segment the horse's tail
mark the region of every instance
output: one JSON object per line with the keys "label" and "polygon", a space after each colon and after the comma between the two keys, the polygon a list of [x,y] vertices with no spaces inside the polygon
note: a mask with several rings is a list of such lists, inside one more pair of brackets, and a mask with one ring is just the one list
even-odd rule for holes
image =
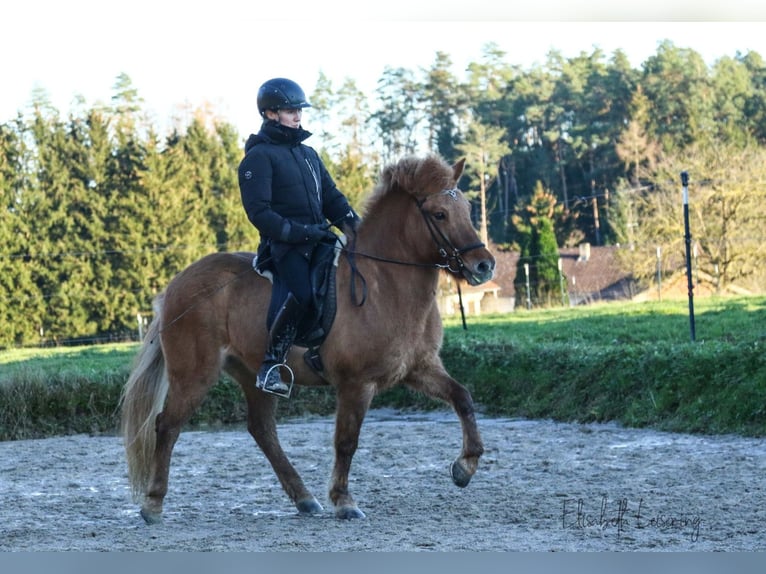
{"label": "horse's tail", "polygon": [[156,443],[155,419],[162,412],[168,389],[168,381],[165,368],[165,362],[159,338],[161,327],[161,314],[163,295],[159,294],[153,304],[155,315],[149,326],[144,340],[135,358],[132,371],[121,394],[121,427],[127,459],[129,479],[133,497],[137,502],[141,500],[147,489],[150,476],[151,463]]}

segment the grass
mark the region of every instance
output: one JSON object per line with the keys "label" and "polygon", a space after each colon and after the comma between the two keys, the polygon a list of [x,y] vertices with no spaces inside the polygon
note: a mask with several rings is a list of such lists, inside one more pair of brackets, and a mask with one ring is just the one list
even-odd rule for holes
{"label": "grass", "polygon": [[[445,336],[442,354],[447,370],[470,390],[480,408],[490,415],[578,421],[616,421],[629,426],[650,426],[665,430],[706,433],[738,433],[751,436],[766,436],[766,361],[762,355],[766,340],[766,297],[708,298],[695,301],[696,341],[691,342],[687,301],[606,304],[576,308],[521,311],[512,314],[468,317],[468,330],[463,330],[459,318],[445,320]],[[119,344],[92,347],[7,350],[0,352],[0,441],[78,432],[115,432],[118,418],[117,402],[138,344]],[[224,376],[192,420],[194,426],[234,423],[245,420],[244,403],[237,385]],[[335,410],[332,389],[297,388],[291,401],[280,401],[279,417],[331,413]],[[443,409],[443,405],[400,387],[377,396],[372,405],[411,409]]]}
{"label": "grass", "polygon": [[133,355],[138,347],[138,343],[115,343],[95,346],[69,347],[24,348],[0,351],[0,385],[21,375],[33,375],[37,377],[66,377],[73,376],[96,377],[104,373],[127,372]]}
{"label": "grass", "polygon": [[[450,336],[470,338],[473,331],[481,341],[498,341],[522,344],[544,344],[556,342],[575,345],[580,344],[596,345],[657,343],[682,344],[691,342],[689,313],[687,301],[678,301],[635,303],[611,303],[576,308],[521,311],[508,315],[495,315],[468,318],[468,331],[463,331],[457,318],[445,321],[445,333]],[[697,300],[695,304],[695,318],[696,344],[711,341],[732,341],[766,340],[766,297],[744,297],[735,299],[713,298]]]}

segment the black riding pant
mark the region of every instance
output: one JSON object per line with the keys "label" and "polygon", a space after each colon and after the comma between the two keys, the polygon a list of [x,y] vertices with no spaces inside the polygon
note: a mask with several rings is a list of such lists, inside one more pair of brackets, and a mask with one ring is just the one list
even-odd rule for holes
{"label": "black riding pant", "polygon": [[313,303],[313,296],[310,278],[310,261],[297,250],[289,250],[277,260],[273,260],[272,264],[276,272],[268,316],[268,323],[269,329],[277,313],[285,301],[289,293],[292,293],[301,309],[301,315],[305,315],[310,310]]}

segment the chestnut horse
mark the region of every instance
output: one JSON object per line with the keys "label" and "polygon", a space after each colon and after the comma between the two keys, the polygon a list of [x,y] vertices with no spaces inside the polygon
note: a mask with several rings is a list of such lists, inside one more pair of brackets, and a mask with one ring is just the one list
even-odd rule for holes
{"label": "chestnut horse", "polygon": [[[323,370],[321,376],[303,360],[304,348],[292,347],[287,361],[298,385],[332,385],[336,391],[335,456],[328,496],[338,518],[364,518],[349,492],[348,476],[365,415],[375,394],[400,383],[450,404],[462,423],[462,450],[451,466],[452,481],[460,487],[466,486],[477,469],[483,448],[470,393],[447,373],[439,356],[443,332],[435,295],[441,269],[476,286],[493,278],[495,262],[471,223],[469,203],[456,185],[463,171],[464,159],[452,166],[434,154],[422,158],[407,157],[385,168],[364,210],[365,215],[352,244],[339,259],[337,269],[337,310],[333,326],[319,349]],[[288,496],[302,514],[322,512],[322,506],[308,490],[278,442],[275,410],[278,398],[255,388],[255,380],[267,343],[266,319],[272,284],[252,269],[253,253],[215,253],[200,259],[176,275],[155,301],[155,318],[150,325],[121,398],[122,429],[132,490],[146,523],[160,522],[164,498],[167,493],[171,454],[182,428],[224,371],[240,384],[247,402],[249,432],[265,454]],[[359,291],[364,284],[364,302]]]}

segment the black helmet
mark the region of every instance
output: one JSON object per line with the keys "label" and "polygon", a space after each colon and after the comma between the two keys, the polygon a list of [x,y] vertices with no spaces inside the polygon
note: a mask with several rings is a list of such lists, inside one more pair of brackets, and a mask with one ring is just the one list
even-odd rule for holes
{"label": "black helmet", "polygon": [[285,78],[274,78],[265,82],[259,89],[257,97],[257,102],[258,110],[261,116],[265,116],[265,110],[290,109],[312,107],[306,100],[305,94],[299,85],[293,81]]}

